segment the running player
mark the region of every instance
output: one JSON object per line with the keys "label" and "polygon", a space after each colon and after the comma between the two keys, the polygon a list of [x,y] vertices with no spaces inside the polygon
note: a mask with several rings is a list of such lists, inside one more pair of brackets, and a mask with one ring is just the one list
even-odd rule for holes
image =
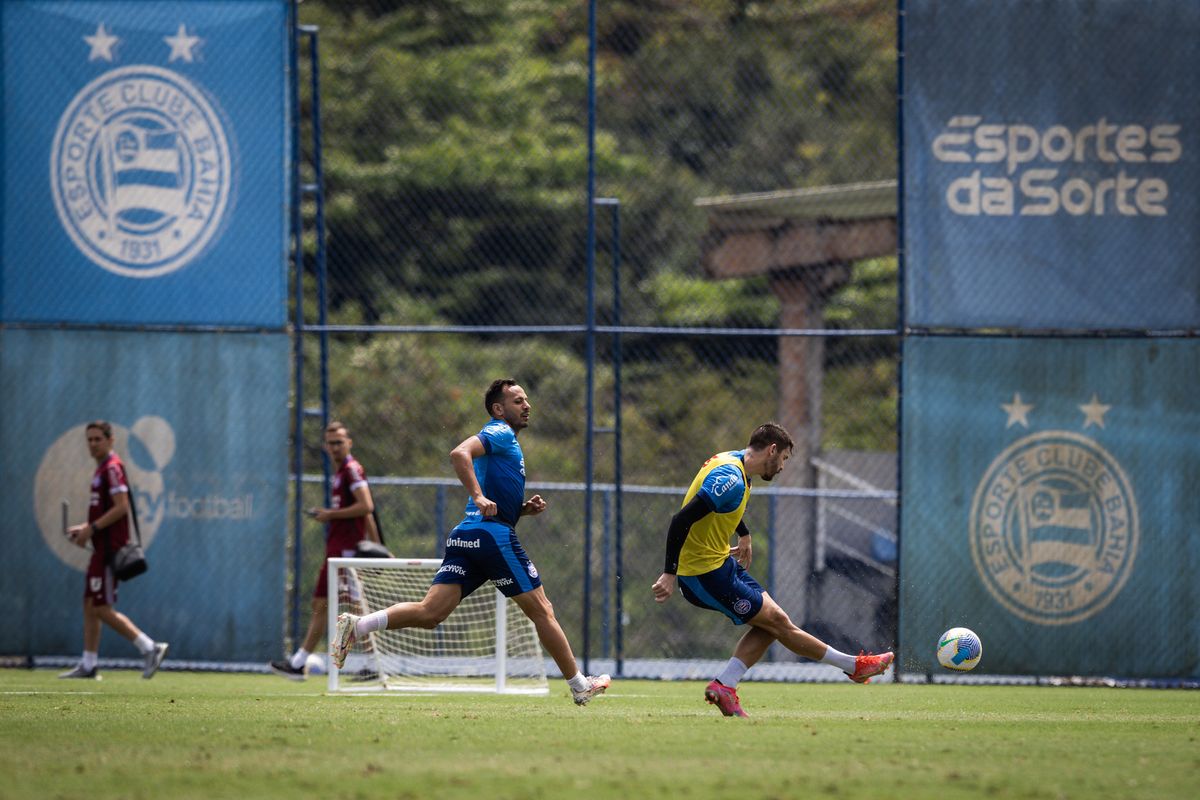
{"label": "running player", "polygon": [[524,390],[513,379],[498,379],[485,391],[484,402],[491,419],[480,432],[462,441],[450,454],[455,473],[469,494],[464,518],[446,539],[445,557],[422,601],[399,603],[362,617],[346,613],[339,615],[330,656],[340,669],[352,644],[376,630],[412,627],[435,628],[472,592],[489,580],[506,596],[512,599],[534,624],[538,637],[567,680],[575,703],[583,706],[610,686],[610,676],[589,677],[580,673],[569,643],[556,618],[537,571],[514,532],[519,517],[540,514],[548,505],[539,494],[524,499],[525,461],[517,436],[529,423],[531,406]]}

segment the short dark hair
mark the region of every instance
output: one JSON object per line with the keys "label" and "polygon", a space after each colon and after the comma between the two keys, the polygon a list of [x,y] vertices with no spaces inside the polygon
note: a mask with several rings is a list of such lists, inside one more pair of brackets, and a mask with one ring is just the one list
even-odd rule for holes
{"label": "short dark hair", "polygon": [[352,438],[349,428],[343,423],[339,421],[330,421],[325,428],[325,433],[335,433],[339,431],[344,431],[346,438]]}
{"label": "short dark hair", "polygon": [[486,411],[490,417],[492,414],[492,404],[502,401],[505,389],[511,386],[517,385],[517,380],[510,378],[501,378],[493,381],[485,393],[484,401]]}
{"label": "short dark hair", "polygon": [[781,449],[794,449],[794,441],[788,432],[776,422],[767,422],[757,427],[750,436],[748,447],[757,450],[768,447],[773,443]]}
{"label": "short dark hair", "polygon": [[106,439],[113,439],[113,433],[112,426],[107,420],[95,420],[87,423],[85,430],[96,429],[100,430]]}

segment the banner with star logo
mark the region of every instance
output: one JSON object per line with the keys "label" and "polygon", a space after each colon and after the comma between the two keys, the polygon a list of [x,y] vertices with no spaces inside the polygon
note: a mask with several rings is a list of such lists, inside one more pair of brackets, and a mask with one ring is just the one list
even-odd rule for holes
{"label": "banner with star logo", "polygon": [[0,318],[3,322],[222,325],[280,328],[285,324],[290,195],[289,4],[286,0],[131,2],[27,0],[0,4],[5,113],[0,134],[4,184],[0,224]]}
{"label": "banner with star logo", "polygon": [[1200,568],[1200,538],[1194,530],[1200,515],[1200,407],[1196,399],[1200,343],[1192,339],[936,338],[908,338],[904,360],[900,638],[905,670],[935,671],[934,646],[939,632],[960,624],[978,632],[986,645],[982,672],[1000,674],[1180,677],[1200,675],[1200,622],[1196,614],[1195,575]]}

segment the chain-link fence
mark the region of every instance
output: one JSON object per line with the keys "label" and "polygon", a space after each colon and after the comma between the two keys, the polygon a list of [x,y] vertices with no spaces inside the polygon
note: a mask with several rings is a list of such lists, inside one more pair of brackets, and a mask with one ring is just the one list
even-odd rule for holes
{"label": "chain-link fence", "polygon": [[[1192,488],[1200,477],[1195,396],[1200,383],[1200,289],[1195,232],[1200,221],[1200,128],[1197,124],[1200,6],[1175,0],[1123,3],[907,0],[902,38],[904,275],[903,529],[900,639],[904,666],[917,672],[935,668],[931,643],[951,625],[967,625],[983,636],[986,670],[1008,674],[1177,678],[1200,675],[1200,630],[1193,613],[1200,554],[1192,522],[1200,511]],[[1128,63],[1119,73],[1095,65]]]}
{"label": "chain-link fence", "polygon": [[[646,660],[726,657],[737,635],[720,616],[692,609],[680,598],[656,606],[648,589],[661,570],[667,525],[699,465],[714,452],[742,447],[756,424],[775,418],[798,440],[791,466],[772,484],[757,483],[746,518],[757,548],[752,570],[799,623],[844,649],[889,647],[895,638],[897,358],[895,10],[892,2],[605,2],[596,7],[594,117],[590,115],[588,4],[547,2],[341,0],[301,4],[300,22],[319,27],[320,109],[314,114],[307,53],[301,54],[305,142],[321,127],[327,269],[320,274],[315,237],[306,238],[304,398],[321,398],[321,332],[327,345],[329,414],[349,424],[394,553],[433,557],[466,502],[446,454],[484,423],[483,390],[493,377],[515,376],[530,394],[534,419],[522,438],[530,488],[549,499],[549,513],[522,523],[520,533],[579,657]],[[304,426],[305,506],[320,502],[319,420],[311,414]],[[308,597],[322,551],[320,525],[305,523],[298,590]],[[589,167],[594,173],[596,249],[589,265]],[[316,180],[315,150],[305,143],[305,179]],[[317,210],[312,196],[304,208],[310,229]],[[591,464],[591,514],[584,507]]]}
{"label": "chain-link fence", "polygon": [[[292,113],[289,66],[293,5],[287,0],[253,2],[28,2],[0,2],[0,71],[3,75],[0,162],[0,375],[2,478],[10,496],[0,534],[6,555],[0,570],[0,653],[75,659],[80,651],[84,593],[97,606],[112,602],[151,635],[170,642],[174,662],[261,661],[277,652],[283,604],[290,338],[287,323],[289,133]],[[85,436],[87,423],[99,419],[111,422],[115,450],[124,463],[151,572],[114,592],[103,557],[123,544],[128,523],[106,510]],[[137,650],[105,625],[103,657],[139,658]],[[85,547],[68,541],[63,528],[102,521]]]}

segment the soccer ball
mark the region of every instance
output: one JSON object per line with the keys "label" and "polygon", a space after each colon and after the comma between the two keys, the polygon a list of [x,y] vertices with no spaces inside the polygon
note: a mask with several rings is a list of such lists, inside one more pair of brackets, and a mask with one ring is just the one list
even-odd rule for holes
{"label": "soccer ball", "polygon": [[307,667],[309,675],[323,675],[327,673],[327,668],[325,659],[322,655],[315,653],[311,653],[307,659]]}
{"label": "soccer ball", "polygon": [[962,627],[954,627],[943,633],[938,639],[937,652],[937,661],[945,668],[957,671],[968,671],[977,666],[981,659],[982,653],[982,644],[979,636],[969,629]]}

